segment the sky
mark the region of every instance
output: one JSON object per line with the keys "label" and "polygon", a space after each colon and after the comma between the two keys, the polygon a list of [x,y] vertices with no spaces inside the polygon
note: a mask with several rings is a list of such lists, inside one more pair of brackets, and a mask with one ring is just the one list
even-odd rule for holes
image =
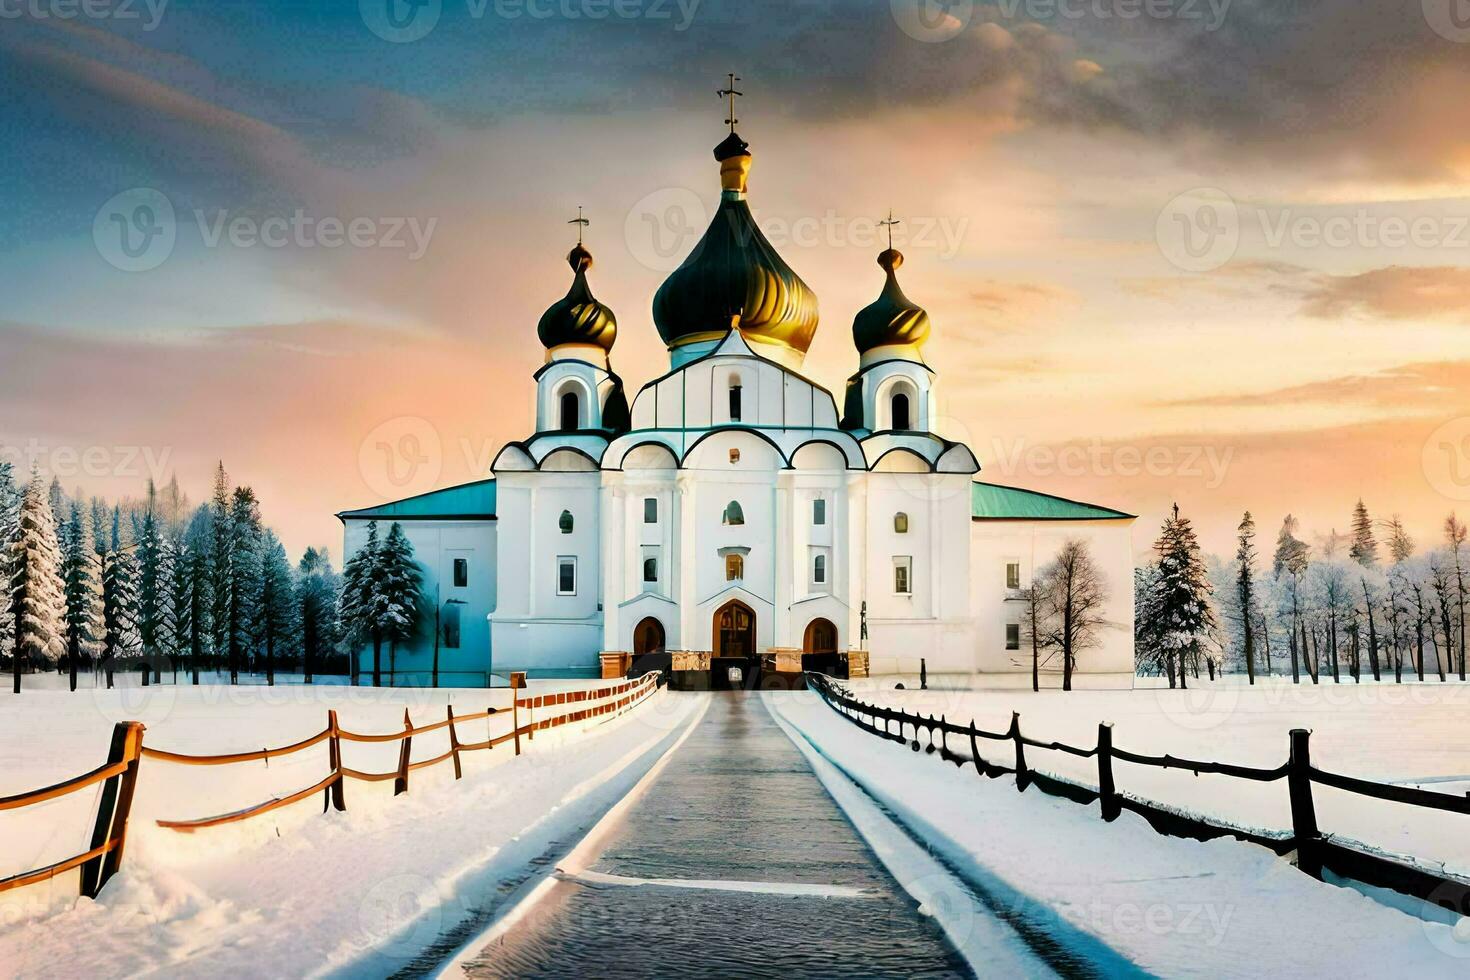
{"label": "sky", "polygon": [[804,372],[836,392],[856,366],[851,320],[882,288],[880,219],[894,212],[903,288],[934,320],[926,357],[939,373],[943,433],[973,446],[987,478],[1136,512],[1140,552],[1173,502],[1194,520],[1207,547],[1225,552],[1247,507],[1269,540],[1290,511],[1310,535],[1345,529],[1359,496],[1381,518],[1397,512],[1427,545],[1450,510],[1470,511],[1470,33],[1453,0],[534,0],[0,0],[0,393],[0,451],[85,493],[138,496],[149,476],[204,497],[216,460],[255,491],[289,549],[341,544],[335,512],[485,476],[498,447],[531,431],[539,314],[566,292],[577,207],[585,209],[593,291],[619,316],[613,365],[634,392],[668,366],[650,314],[653,291],[701,235],[719,195],[712,147],[726,134],[725,73],[740,74],[739,132],[752,145],[751,206],[766,234],[820,298],[822,320]]}

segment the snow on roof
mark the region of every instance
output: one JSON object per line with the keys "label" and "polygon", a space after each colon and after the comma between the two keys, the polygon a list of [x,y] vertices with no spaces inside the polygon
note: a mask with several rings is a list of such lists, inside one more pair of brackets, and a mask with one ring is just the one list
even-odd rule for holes
{"label": "snow on roof", "polygon": [[1108,508],[1029,490],[975,481],[972,485],[972,517],[977,520],[1113,520],[1134,519],[1134,515]]}
{"label": "snow on roof", "polygon": [[337,516],[340,520],[355,519],[361,520],[382,519],[409,520],[437,519],[444,520],[496,520],[496,480],[491,478],[483,480],[433,491],[396,501],[384,503],[361,509],[341,512]]}

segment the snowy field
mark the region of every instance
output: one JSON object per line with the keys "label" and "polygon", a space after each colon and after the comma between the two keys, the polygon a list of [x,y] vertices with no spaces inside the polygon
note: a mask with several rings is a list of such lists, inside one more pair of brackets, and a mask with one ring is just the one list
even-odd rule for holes
{"label": "snowy field", "polygon": [[[342,970],[380,976],[402,967],[444,924],[469,914],[466,895],[492,876],[533,859],[580,814],[611,804],[621,792],[615,781],[671,737],[700,701],[659,692],[629,713],[540,733],[519,759],[509,744],[464,755],[464,781],[455,783],[450,763],[412,773],[408,796],[392,798],[392,783],[346,783],[347,813],[323,814],[320,795],[243,823],[184,834],[156,827],[155,818],[186,819],[222,814],[311,786],[327,773],[327,743],[279,759],[213,767],[183,766],[146,758],[142,763],[123,868],[97,902],[77,898],[76,872],[0,895],[0,976],[129,975],[157,970],[166,975],[283,976]],[[150,747],[195,754],[241,752],[288,744],[321,731],[332,707],[345,728],[366,734],[401,730],[405,707],[417,725],[442,720],[450,703],[462,714],[510,705],[510,691],[397,689],[289,685],[36,690],[0,699],[0,796],[20,793],[76,775],[103,763],[114,721],[141,719]],[[39,867],[87,849],[98,790],[90,788],[38,806],[0,813],[0,877]],[[344,743],[344,764],[367,772],[395,769],[398,745]],[[509,730],[508,709],[503,716],[461,726],[462,742]],[[415,737],[413,759],[429,758],[448,749],[446,731]],[[534,693],[592,686],[599,681],[533,683]]]}
{"label": "snowy field", "polygon": [[[1012,711],[1020,712],[1022,732],[1032,738],[1092,748],[1100,721],[1113,722],[1115,746],[1137,752],[1272,768],[1286,762],[1290,729],[1310,729],[1313,764],[1327,771],[1458,795],[1470,790],[1470,685],[1457,683],[1332,683],[1292,685],[1289,679],[1259,680],[1253,689],[1234,675],[1218,683],[1192,682],[1187,692],[1152,686],[1131,691],[1041,691],[917,690],[918,678],[872,678],[851,684],[861,699],[1001,732],[1008,728]],[[1326,832],[1470,875],[1470,817],[1362,798],[1318,786],[1314,791],[1320,827]],[[1263,784],[1217,776],[1139,766],[1116,761],[1114,774],[1120,791],[1218,817],[1238,825],[1277,830],[1291,829],[1285,781]],[[1027,747],[1027,764],[1096,787],[1095,761]],[[980,741],[981,754],[1009,762],[1013,753],[1007,743]],[[962,678],[931,678],[931,685],[964,686]]]}
{"label": "snowy field", "polygon": [[1113,824],[1101,821],[1095,805],[1085,807],[1032,790],[1017,794],[1013,777],[992,780],[958,772],[953,766],[859,731],[810,693],[766,695],[773,711],[847,778],[857,782],[976,887],[981,901],[955,887],[932,899],[931,912],[962,934],[951,936],[961,945],[967,917],[978,931],[997,913],[1031,926],[1069,948],[1084,949],[1099,943],[1155,976],[1217,978],[1291,977],[1295,978],[1462,977],[1470,974],[1470,919],[1457,926],[1421,919],[1352,891],[1313,880],[1263,848],[1227,839],[1206,843],[1158,836],[1141,817],[1126,812]]}

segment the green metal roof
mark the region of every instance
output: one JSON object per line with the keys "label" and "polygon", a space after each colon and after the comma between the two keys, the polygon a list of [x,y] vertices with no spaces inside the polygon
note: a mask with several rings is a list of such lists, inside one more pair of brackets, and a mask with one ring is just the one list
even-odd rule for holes
{"label": "green metal roof", "polygon": [[434,491],[362,509],[342,512],[337,515],[339,519],[426,520],[492,520],[496,518],[496,481],[492,478]]}
{"label": "green metal roof", "polygon": [[972,518],[979,520],[1108,520],[1133,519],[1134,515],[1111,509],[1038,492],[976,481],[972,483]]}

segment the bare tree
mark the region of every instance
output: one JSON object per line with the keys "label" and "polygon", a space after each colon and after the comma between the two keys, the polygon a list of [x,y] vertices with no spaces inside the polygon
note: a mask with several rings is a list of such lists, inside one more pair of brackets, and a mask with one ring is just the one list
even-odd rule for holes
{"label": "bare tree", "polygon": [[1099,645],[1101,631],[1110,625],[1103,616],[1109,596],[1106,578],[1094,559],[1086,541],[1070,538],[1032,586],[1046,593],[1045,604],[1050,607],[1051,644],[1061,652],[1063,660],[1063,691],[1070,691],[1078,653]]}
{"label": "bare tree", "polygon": [[1455,595],[1458,609],[1459,643],[1460,652],[1458,672],[1460,681],[1466,680],[1466,617],[1467,595],[1466,575],[1462,556],[1467,540],[1467,526],[1452,512],[1445,521],[1444,530],[1450,554],[1450,563],[1454,573]]}

